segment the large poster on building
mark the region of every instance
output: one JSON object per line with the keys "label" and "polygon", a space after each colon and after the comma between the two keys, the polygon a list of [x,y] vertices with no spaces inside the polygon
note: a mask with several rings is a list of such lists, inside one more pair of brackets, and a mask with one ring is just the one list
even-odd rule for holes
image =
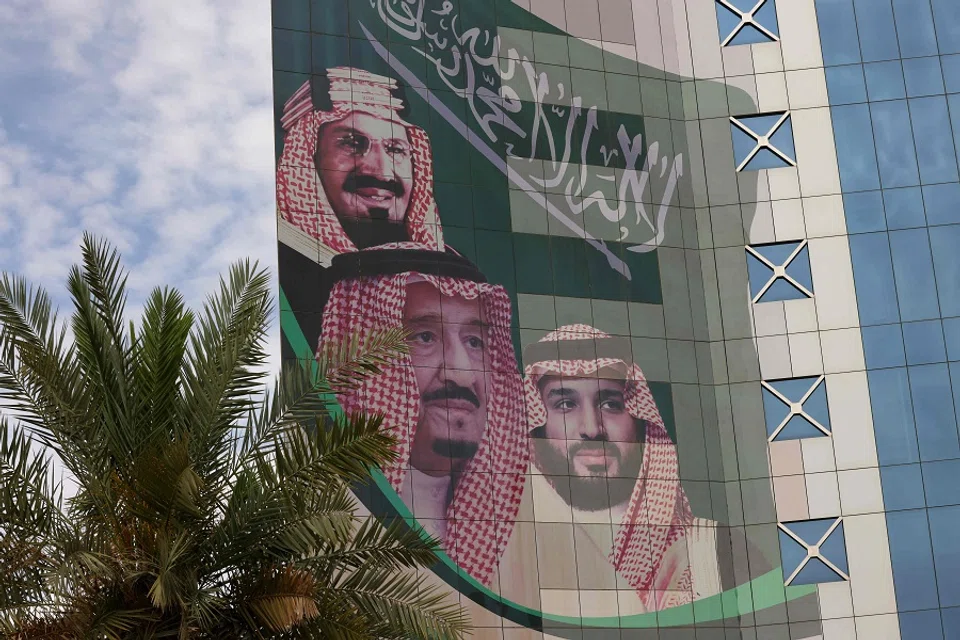
{"label": "large poster on building", "polygon": [[[821,635],[815,581],[782,567],[781,538],[773,508],[765,423],[745,420],[715,345],[730,337],[751,337],[748,281],[721,273],[701,252],[710,200],[704,157],[715,142],[699,118],[709,110],[727,112],[752,100],[734,85],[685,77],[675,62],[684,43],[676,35],[669,0],[622,2],[592,17],[568,1],[562,21],[549,11],[505,0],[344,0],[340,2],[274,1],[278,230],[285,358],[305,358],[347,337],[401,325],[411,333],[409,352],[341,401],[344,410],[380,411],[398,442],[398,459],[360,499],[375,514],[404,519],[442,542],[444,552],[433,573],[468,605],[480,638],[599,638],[631,628],[631,637],[724,638],[733,630],[783,626],[794,639]],[[740,174],[737,224],[749,226],[759,189],[756,177]],[[716,325],[707,310],[721,295],[742,311]],[[604,31],[590,38],[590,19]]]}

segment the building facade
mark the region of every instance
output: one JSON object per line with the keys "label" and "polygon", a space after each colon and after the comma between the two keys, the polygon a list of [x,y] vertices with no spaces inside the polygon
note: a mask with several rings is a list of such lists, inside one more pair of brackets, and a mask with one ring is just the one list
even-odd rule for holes
{"label": "building facade", "polygon": [[960,639],[960,469],[960,261],[960,3],[946,0],[272,0],[281,302],[284,357],[306,359],[349,334],[375,340],[376,331],[402,325],[410,332],[410,350],[367,385],[341,398],[344,410],[380,411],[397,441],[399,460],[360,501],[376,515],[399,518],[441,540],[445,552],[429,578],[445,584],[470,612],[479,639]]}

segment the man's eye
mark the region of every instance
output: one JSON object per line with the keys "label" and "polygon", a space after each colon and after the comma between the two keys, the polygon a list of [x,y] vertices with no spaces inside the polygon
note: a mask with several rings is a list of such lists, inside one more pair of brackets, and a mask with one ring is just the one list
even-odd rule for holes
{"label": "man's eye", "polygon": [[409,155],[410,151],[408,147],[402,143],[396,142],[388,142],[385,144],[385,148],[388,154],[392,155],[405,157]]}
{"label": "man's eye", "polygon": [[608,400],[601,403],[601,408],[610,411],[619,412],[623,412],[625,409],[625,405],[623,401],[615,400]]}
{"label": "man's eye", "polygon": [[469,336],[466,341],[468,346],[473,349],[484,349],[484,342],[482,338],[477,336]]}
{"label": "man's eye", "polygon": [[554,408],[558,410],[570,410],[575,408],[576,404],[571,400],[559,400],[554,404]]}
{"label": "man's eye", "polygon": [[346,134],[339,139],[339,146],[354,153],[363,153],[369,148],[369,141],[364,137],[353,134]]}
{"label": "man's eye", "polygon": [[430,331],[423,331],[415,333],[411,336],[411,340],[419,344],[427,344],[432,343],[435,339],[435,334]]}

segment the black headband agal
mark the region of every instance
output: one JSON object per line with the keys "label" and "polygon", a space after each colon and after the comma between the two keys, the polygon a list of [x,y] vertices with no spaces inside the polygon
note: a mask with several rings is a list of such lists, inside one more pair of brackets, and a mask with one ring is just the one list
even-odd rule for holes
{"label": "black headband agal", "polygon": [[487,279],[472,262],[461,256],[451,252],[416,249],[397,248],[365,250],[334,255],[328,275],[334,281],[363,277],[373,277],[411,272],[429,275],[448,277],[480,283],[486,283]]}
{"label": "black headband agal", "polygon": [[537,342],[529,345],[523,351],[524,364],[528,365],[548,361],[563,361],[574,360],[593,361],[599,359],[617,359],[628,363],[632,361],[632,348],[631,339],[624,337],[600,337],[580,339]]}

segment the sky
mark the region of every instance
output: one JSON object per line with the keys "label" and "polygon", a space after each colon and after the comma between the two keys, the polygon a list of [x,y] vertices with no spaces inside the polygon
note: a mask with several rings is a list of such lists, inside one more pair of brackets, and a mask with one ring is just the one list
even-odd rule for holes
{"label": "sky", "polygon": [[[136,315],[144,297],[157,285],[175,285],[196,309],[232,262],[249,256],[276,272],[276,245],[269,1],[259,0],[3,0],[0,11],[0,270],[21,274],[46,288],[67,312],[64,283],[69,267],[79,260],[79,241],[84,230],[103,236],[119,247],[130,274],[130,312]],[[273,326],[272,353],[279,353],[279,328]]]}

